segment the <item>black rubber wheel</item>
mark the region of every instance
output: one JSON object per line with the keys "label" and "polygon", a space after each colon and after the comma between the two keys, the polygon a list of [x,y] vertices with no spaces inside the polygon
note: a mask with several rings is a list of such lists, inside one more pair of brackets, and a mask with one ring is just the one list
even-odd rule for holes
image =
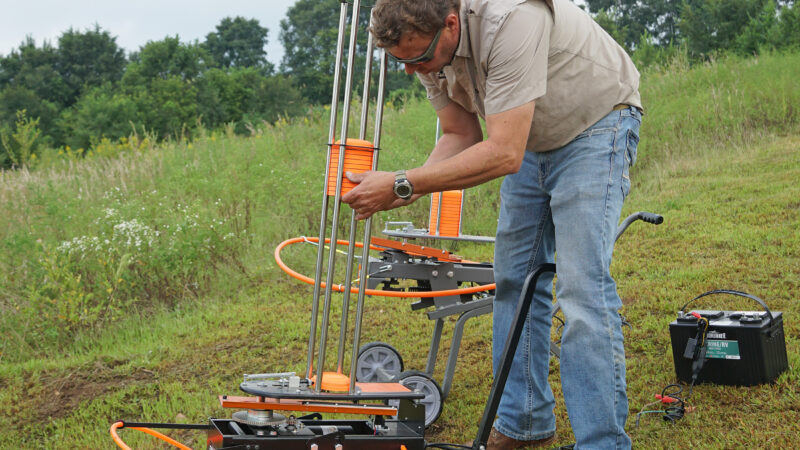
{"label": "black rubber wheel", "polygon": [[377,369],[381,369],[389,373],[396,374],[403,372],[403,361],[399,352],[392,346],[383,342],[372,342],[360,347],[356,365],[356,380],[360,382],[376,382],[380,381]]}
{"label": "black rubber wheel", "polygon": [[426,428],[438,419],[443,409],[443,397],[441,388],[438,384],[431,376],[426,373],[421,371],[412,370],[403,372],[399,376],[399,382],[404,386],[412,390],[422,393],[426,396],[418,401],[425,406],[425,426]]}

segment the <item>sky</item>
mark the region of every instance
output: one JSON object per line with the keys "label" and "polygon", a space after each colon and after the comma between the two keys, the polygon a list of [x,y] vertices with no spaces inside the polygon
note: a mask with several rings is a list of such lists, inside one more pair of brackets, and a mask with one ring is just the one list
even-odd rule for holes
{"label": "sky", "polygon": [[[182,42],[203,41],[208,33],[213,32],[223,18],[241,16],[247,19],[257,19],[263,27],[268,28],[267,59],[277,66],[284,52],[278,38],[280,30],[280,21],[286,17],[286,11],[298,0],[66,0],[0,0],[0,55],[7,55],[14,49],[18,48],[27,35],[31,35],[40,47],[45,39],[55,46],[59,35],[70,28],[80,31],[94,28],[95,23],[117,38],[116,43],[127,52],[138,50],[143,44],[177,34]],[[338,15],[338,10],[331,13]]]}

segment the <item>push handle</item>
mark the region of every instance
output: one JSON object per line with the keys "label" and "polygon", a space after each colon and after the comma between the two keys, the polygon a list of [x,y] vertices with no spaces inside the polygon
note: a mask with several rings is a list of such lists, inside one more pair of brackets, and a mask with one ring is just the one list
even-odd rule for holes
{"label": "push handle", "polygon": [[661,215],[643,211],[638,213],[640,219],[646,222],[656,225],[663,223],[664,219]]}
{"label": "push handle", "polygon": [[759,298],[755,296],[741,291],[724,289],[712,290],[701,294],[684,304],[679,312],[684,313],[687,306],[694,301],[706,296],[718,294],[728,294],[748,298],[757,302],[767,313],[769,317],[769,327],[771,328],[774,323],[774,318],[773,314],[767,306],[765,302]]}
{"label": "push handle", "polygon": [[656,225],[663,223],[664,219],[661,215],[643,211],[642,211],[631,214],[622,221],[618,227],[615,237],[615,243],[630,225],[637,220],[641,220]]}
{"label": "push handle", "polygon": [[546,263],[538,266],[527,276],[522,289],[518,303],[513,324],[505,343],[502,359],[496,373],[479,427],[477,436],[472,445],[472,450],[485,449],[488,441],[494,419],[497,412],[518,344],[519,339],[523,331],[539,277],[545,273],[556,273],[556,264]]}

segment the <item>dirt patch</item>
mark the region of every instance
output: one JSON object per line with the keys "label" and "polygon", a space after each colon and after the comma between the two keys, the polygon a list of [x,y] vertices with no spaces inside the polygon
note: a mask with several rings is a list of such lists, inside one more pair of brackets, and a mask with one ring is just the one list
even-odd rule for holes
{"label": "dirt patch", "polygon": [[[163,379],[188,381],[214,378],[231,379],[231,386],[237,386],[243,373],[276,372],[304,361],[307,343],[294,341],[277,343],[271,342],[269,338],[236,337],[221,341],[210,343],[187,342],[181,350],[181,355],[164,359],[155,369]],[[191,354],[191,364],[187,364],[184,354]]]}
{"label": "dirt patch", "polygon": [[141,384],[153,381],[158,377],[152,370],[137,367],[130,372],[120,373],[112,368],[122,365],[125,361],[115,361],[105,363],[97,362],[90,368],[82,368],[74,371],[64,376],[44,375],[36,382],[38,394],[32,399],[31,406],[34,413],[34,419],[43,422],[67,416],[83,402],[102,396],[112,391],[136,384]]}

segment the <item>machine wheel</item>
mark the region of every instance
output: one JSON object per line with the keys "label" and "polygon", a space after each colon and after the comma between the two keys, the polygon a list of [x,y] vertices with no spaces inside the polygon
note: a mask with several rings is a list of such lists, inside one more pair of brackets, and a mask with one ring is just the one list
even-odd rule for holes
{"label": "machine wheel", "polygon": [[376,382],[380,381],[378,369],[394,374],[398,374],[403,371],[403,362],[402,358],[397,350],[389,344],[382,342],[372,342],[360,347],[356,365],[356,380],[360,382]]}
{"label": "machine wheel", "polygon": [[431,376],[424,372],[413,370],[404,372],[399,375],[399,383],[410,389],[422,393],[425,397],[418,401],[425,406],[425,426],[426,428],[438,419],[443,409],[443,397],[441,388],[438,384]]}

